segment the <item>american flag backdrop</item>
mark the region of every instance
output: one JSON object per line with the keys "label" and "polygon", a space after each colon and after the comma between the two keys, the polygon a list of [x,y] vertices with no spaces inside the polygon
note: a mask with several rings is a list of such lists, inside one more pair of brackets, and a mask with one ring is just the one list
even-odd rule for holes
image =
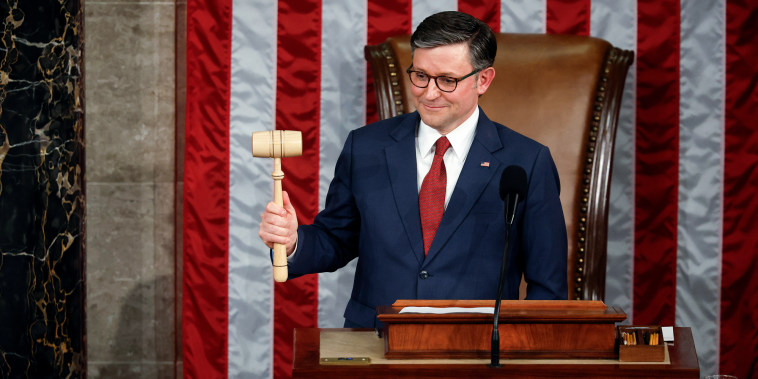
{"label": "american flag backdrop", "polygon": [[303,277],[280,285],[273,282],[269,252],[257,235],[259,216],[272,196],[272,160],[251,157],[251,132],[277,128],[303,131],[303,157],[283,159],[284,186],[295,203],[301,223],[309,223],[322,206],[334,165],[348,131],[377,118],[363,52],[364,45],[381,43],[390,35],[409,33],[427,16],[441,10],[461,10],[484,20],[497,32],[580,34],[603,38],[620,48],[634,50],[636,59],[627,80],[615,151],[609,227],[606,304],[620,306],[629,316],[627,323],[691,326],[703,375],[726,372],[744,378],[758,377],[758,45],[758,1],[752,0],[439,0],[187,0],[187,94],[185,175],[184,180],[183,359],[185,376],[195,378],[246,378],[289,377],[291,370],[293,327],[339,327],[352,284],[353,264],[337,272]]}

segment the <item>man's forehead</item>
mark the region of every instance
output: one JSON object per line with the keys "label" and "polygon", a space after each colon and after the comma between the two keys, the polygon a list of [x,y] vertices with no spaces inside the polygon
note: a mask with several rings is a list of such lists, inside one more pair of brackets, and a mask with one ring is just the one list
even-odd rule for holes
{"label": "man's forehead", "polygon": [[446,45],[429,48],[416,48],[412,58],[413,67],[418,70],[428,72],[432,74],[442,75],[453,74],[472,69],[467,45],[463,43],[459,44]]}

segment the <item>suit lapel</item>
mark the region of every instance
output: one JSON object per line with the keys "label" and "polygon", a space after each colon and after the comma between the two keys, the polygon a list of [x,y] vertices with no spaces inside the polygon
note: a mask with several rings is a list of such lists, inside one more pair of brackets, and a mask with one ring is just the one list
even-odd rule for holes
{"label": "suit lapel", "polygon": [[420,117],[415,113],[396,126],[390,134],[396,142],[385,149],[386,160],[388,167],[391,185],[395,200],[395,204],[412,247],[414,254],[420,265],[424,260],[423,241],[420,223],[417,182],[415,143],[415,131]]}
{"label": "suit lapel", "polygon": [[482,192],[500,169],[501,163],[491,154],[503,147],[497,131],[497,126],[488,119],[480,109],[480,115],[474,139],[446,210],[427,257],[427,262],[434,258],[466,217],[473,206],[480,197]]}

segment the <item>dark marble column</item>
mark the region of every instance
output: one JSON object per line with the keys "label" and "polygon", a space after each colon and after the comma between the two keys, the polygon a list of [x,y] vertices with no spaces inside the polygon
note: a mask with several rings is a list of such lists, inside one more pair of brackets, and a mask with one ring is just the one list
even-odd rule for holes
{"label": "dark marble column", "polygon": [[1,0],[0,16],[4,21],[0,49],[0,377],[56,378],[85,376],[84,279],[84,156],[82,56],[82,6],[80,0]]}

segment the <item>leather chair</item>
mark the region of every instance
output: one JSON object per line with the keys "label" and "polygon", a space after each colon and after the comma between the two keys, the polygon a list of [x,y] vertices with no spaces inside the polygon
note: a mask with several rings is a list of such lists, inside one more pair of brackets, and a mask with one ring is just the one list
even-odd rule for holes
{"label": "leather chair", "polygon": [[[494,65],[496,76],[488,91],[480,98],[479,104],[488,117],[548,146],[557,166],[561,182],[561,201],[566,220],[568,240],[568,299],[604,300],[607,240],[607,227],[612,161],[620,105],[627,72],[633,60],[633,52],[615,48],[607,41],[585,36],[497,33],[498,51]],[[411,94],[411,85],[405,70],[411,65],[410,36],[389,37],[384,43],[365,47],[365,57],[372,73],[379,117],[383,119],[414,111]]]}

